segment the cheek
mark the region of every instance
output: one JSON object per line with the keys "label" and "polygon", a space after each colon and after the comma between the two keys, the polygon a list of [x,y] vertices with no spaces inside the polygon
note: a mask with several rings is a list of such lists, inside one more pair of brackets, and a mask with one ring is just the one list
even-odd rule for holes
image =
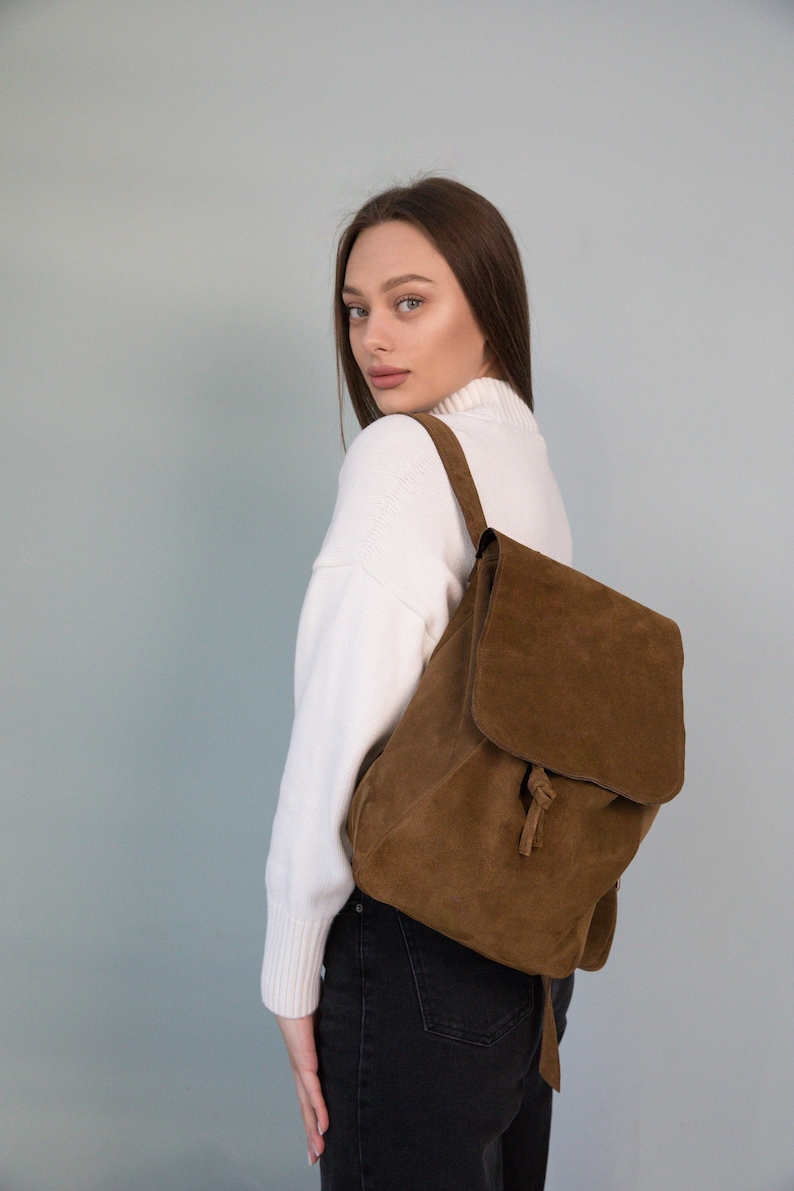
{"label": "cheek", "polygon": [[348,337],[353,355],[357,362],[360,363],[363,353],[361,341],[362,337],[360,329],[351,325],[348,331]]}
{"label": "cheek", "polygon": [[481,355],[484,341],[478,327],[468,310],[461,311],[457,306],[444,311],[436,329],[436,344],[438,349],[445,349],[455,352],[457,356],[477,358]]}

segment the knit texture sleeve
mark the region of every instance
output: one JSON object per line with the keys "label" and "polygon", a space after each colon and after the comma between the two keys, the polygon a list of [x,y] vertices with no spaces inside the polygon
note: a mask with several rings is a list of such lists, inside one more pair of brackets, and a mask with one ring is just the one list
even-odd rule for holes
{"label": "knit texture sleeve", "polygon": [[295,718],[274,821],[266,870],[268,916],[261,990],[265,1005],[284,1018],[310,1014],[319,1003],[321,961],[330,924],[354,887],[345,821],[362,766],[382,749],[414,691],[433,648],[460,599],[475,553],[433,441],[421,425],[404,415],[390,415],[365,428],[353,442],[342,465],[334,514],[314,568],[300,617],[295,662]]}
{"label": "knit texture sleeve", "polygon": [[325,942],[332,920],[354,887],[350,859],[352,852],[345,828],[351,796],[363,763],[381,750],[413,692],[434,644],[423,618],[356,561],[334,566],[315,565],[300,617],[295,664],[295,717],[272,830],[266,873],[268,916],[262,977],[262,998],[267,1008],[284,1017],[301,1017],[314,1011],[320,998],[320,974]]}

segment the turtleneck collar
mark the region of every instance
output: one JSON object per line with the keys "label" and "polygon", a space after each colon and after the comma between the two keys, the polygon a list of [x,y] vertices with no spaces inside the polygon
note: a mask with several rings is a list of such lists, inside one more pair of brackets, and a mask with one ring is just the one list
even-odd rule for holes
{"label": "turtleneck collar", "polygon": [[538,429],[536,419],[526,403],[507,382],[489,377],[481,377],[473,380],[467,385],[448,396],[428,411],[433,415],[463,413],[477,417],[486,418],[525,428]]}

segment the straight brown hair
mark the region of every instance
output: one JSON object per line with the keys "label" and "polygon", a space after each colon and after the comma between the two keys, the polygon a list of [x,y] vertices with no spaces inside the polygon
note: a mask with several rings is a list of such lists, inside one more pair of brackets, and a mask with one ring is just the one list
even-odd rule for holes
{"label": "straight brown hair", "polygon": [[334,316],[340,417],[343,405],[343,389],[345,384],[361,428],[383,417],[354,358],[349,339],[349,316],[341,294],[350,253],[358,235],[366,229],[393,220],[404,220],[422,231],[445,258],[456,277],[485,338],[490,359],[495,368],[533,410],[531,379],[529,316],[526,283],[518,247],[506,221],[494,205],[478,193],[455,180],[443,176],[427,175],[408,185],[392,187],[369,198],[341,230],[336,257]]}

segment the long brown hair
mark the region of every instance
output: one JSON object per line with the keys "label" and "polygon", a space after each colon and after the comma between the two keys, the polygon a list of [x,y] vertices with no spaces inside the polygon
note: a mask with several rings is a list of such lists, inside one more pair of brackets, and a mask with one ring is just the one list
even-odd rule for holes
{"label": "long brown hair", "polygon": [[334,306],[334,317],[340,409],[341,416],[344,384],[349,392],[354,411],[362,428],[382,416],[355,360],[349,340],[349,316],[341,295],[349,256],[357,236],[366,229],[395,219],[411,223],[426,235],[450,265],[486,340],[489,359],[495,368],[533,410],[531,379],[529,317],[525,278],[517,244],[503,216],[491,202],[458,181],[442,176],[426,175],[408,185],[392,187],[368,199],[341,231],[337,249]]}

